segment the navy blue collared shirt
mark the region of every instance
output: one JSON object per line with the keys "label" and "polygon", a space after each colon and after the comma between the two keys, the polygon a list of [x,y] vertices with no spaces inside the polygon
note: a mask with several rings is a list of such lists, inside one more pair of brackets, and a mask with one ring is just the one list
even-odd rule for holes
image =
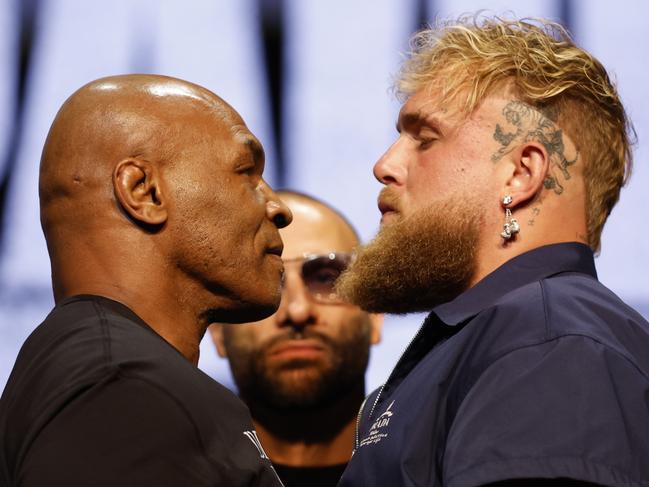
{"label": "navy blue collared shirt", "polygon": [[476,486],[509,479],[566,478],[616,486],[649,486],[649,323],[597,281],[592,252],[584,244],[568,243],[543,246],[510,260],[457,298],[433,309],[383,387],[369,397],[362,410],[355,452],[339,486]]}

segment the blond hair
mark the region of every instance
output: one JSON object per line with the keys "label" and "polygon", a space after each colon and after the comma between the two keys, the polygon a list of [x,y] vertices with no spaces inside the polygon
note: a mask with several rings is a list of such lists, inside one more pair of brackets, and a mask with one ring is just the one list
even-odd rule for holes
{"label": "blond hair", "polygon": [[632,160],[631,150],[633,130],[617,92],[602,64],[590,54],[576,46],[565,29],[558,24],[540,19],[510,20],[478,16],[464,16],[456,21],[442,23],[415,34],[411,41],[412,51],[403,66],[395,86],[398,95],[403,99],[426,87],[433,85],[441,90],[444,99],[465,113],[471,113],[488,94],[507,84],[512,85],[516,98],[546,114],[555,114],[551,118],[571,137],[585,163],[583,174],[585,180],[588,241],[594,251],[599,250],[601,233],[606,220],[619,197],[620,190],[630,175]]}

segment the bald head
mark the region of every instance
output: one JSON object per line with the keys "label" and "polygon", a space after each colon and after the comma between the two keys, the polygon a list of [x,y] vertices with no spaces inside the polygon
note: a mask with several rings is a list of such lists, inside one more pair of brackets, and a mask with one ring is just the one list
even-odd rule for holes
{"label": "bald head", "polygon": [[104,296],[126,304],[191,361],[197,362],[198,344],[208,324],[213,321],[236,322],[261,319],[275,311],[281,298],[282,244],[278,229],[290,223],[292,214],[263,179],[264,155],[262,146],[235,111],[219,97],[199,86],[178,79],[148,75],[128,75],[100,79],[83,86],[64,103],[53,123],[43,151],[40,175],[41,218],[50,256],[55,301],[82,293]]}
{"label": "bald head", "polygon": [[[77,292],[101,294],[133,294],[134,289],[150,291],[154,278],[161,294],[190,294],[193,301],[204,291],[203,303],[211,302],[208,313],[215,313],[225,301],[225,319],[236,320],[274,311],[280,296],[281,244],[278,228],[290,223],[291,215],[263,179],[264,153],[261,145],[236,112],[218,96],[199,86],[178,79],[148,75],[128,75],[100,79],[83,86],[64,103],[53,123],[43,151],[40,176],[41,220],[51,259],[55,297]],[[120,291],[113,289],[119,283]]]}
{"label": "bald head", "polygon": [[[290,208],[293,215],[293,224],[281,231],[285,243],[295,237],[295,241],[300,241],[300,248],[308,248],[310,240],[314,248],[323,246],[317,242],[327,242],[331,239],[337,240],[344,246],[347,252],[359,244],[359,237],[356,231],[349,221],[338,211],[317,199],[302,193],[291,191],[278,191],[278,195],[286,204]],[[291,251],[291,245],[285,245],[285,258],[290,258],[298,256],[289,255]]]}
{"label": "bald head", "polygon": [[95,203],[101,201],[110,202],[113,191],[111,176],[118,161],[130,158],[140,158],[156,164],[162,164],[173,159],[178,154],[180,135],[192,125],[187,122],[199,113],[203,116],[213,116],[229,126],[242,122],[239,116],[221,99],[202,87],[180,80],[161,76],[145,75],[127,75],[99,79],[84,86],[68,98],[59,111],[50,129],[42,155],[39,188],[41,203],[41,218],[45,234],[48,239],[51,226],[73,221],[76,225],[93,221],[90,217],[110,208],[108,204],[101,208]]}

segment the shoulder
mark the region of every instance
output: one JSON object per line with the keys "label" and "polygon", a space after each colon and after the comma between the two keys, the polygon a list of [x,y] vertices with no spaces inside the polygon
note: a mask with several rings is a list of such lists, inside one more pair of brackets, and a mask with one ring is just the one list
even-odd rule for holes
{"label": "shoulder", "polygon": [[[5,460],[18,467],[27,458],[31,462],[45,462],[37,468],[25,467],[28,472],[48,471],[53,455],[63,455],[67,458],[89,458],[88,466],[107,466],[106,459],[115,458],[116,464],[142,463],[142,475],[169,471],[169,479],[179,478],[177,485],[216,483],[239,485],[234,477],[251,481],[258,476],[273,478],[269,462],[261,457],[256,443],[251,440],[253,428],[248,409],[231,391],[213,380],[186,360],[182,355],[136,318],[90,298],[67,304],[54,310],[21,353],[22,361],[5,392],[0,410],[0,432],[10,457]],[[154,485],[153,478],[143,477],[142,485]],[[57,468],[57,475],[66,475],[63,470]],[[156,466],[146,459],[155,459]]]}
{"label": "shoulder", "polygon": [[[538,346],[566,337],[580,337],[586,341],[596,342],[635,363],[643,370],[649,372],[649,356],[646,352],[649,348],[649,323],[611,291],[594,278],[580,273],[565,273],[529,283],[506,294],[476,316],[469,324],[474,333],[480,338],[479,343],[486,362],[483,366],[517,349]],[[577,339],[568,343],[578,343]]]}
{"label": "shoulder", "polygon": [[627,479],[628,485],[636,485],[638,479],[649,477],[649,467],[638,465],[634,458],[649,456],[649,436],[636,432],[649,430],[649,327],[646,321],[598,281],[586,275],[565,273],[530,283],[505,295],[467,324],[463,355],[469,364],[456,414],[448,434],[445,456],[445,469],[450,485],[465,485],[479,479],[483,483],[511,478],[568,477],[603,484],[617,483],[615,479]]}
{"label": "shoulder", "polygon": [[649,477],[649,467],[637,463],[634,459],[649,456],[649,437],[641,432],[649,431],[649,378],[641,364],[615,346],[587,335],[566,333],[511,350],[492,362],[478,375],[460,404],[448,435],[445,456],[445,472],[450,476],[449,485],[466,485],[478,479],[483,483],[511,478],[566,477],[604,484],[615,484],[618,479],[627,479],[627,485],[639,485],[639,479]]}
{"label": "shoulder", "polygon": [[[165,484],[182,485],[247,485],[263,471],[265,466],[254,444],[240,431],[235,435],[217,435],[211,425],[198,421],[191,405],[183,402],[174,394],[143,378],[118,375],[99,383],[66,407],[48,423],[30,445],[29,451],[20,465],[20,477],[25,485],[42,485],[53,479],[62,485],[155,485],[164,479]],[[227,419],[219,415],[218,404],[213,404],[213,416],[225,423]]]}

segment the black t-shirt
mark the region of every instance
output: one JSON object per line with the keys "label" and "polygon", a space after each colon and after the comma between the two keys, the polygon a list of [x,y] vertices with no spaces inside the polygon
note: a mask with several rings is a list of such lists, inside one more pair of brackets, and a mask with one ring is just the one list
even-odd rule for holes
{"label": "black t-shirt", "polygon": [[278,464],[274,464],[275,468],[285,487],[335,487],[337,484],[347,464],[346,463],[336,465],[320,467],[295,467]]}
{"label": "black t-shirt", "polygon": [[43,486],[276,486],[281,484],[257,439],[248,410],[236,396],[195,367],[124,305],[96,296],[78,296],[61,302],[23,345],[0,402],[0,485]]}

